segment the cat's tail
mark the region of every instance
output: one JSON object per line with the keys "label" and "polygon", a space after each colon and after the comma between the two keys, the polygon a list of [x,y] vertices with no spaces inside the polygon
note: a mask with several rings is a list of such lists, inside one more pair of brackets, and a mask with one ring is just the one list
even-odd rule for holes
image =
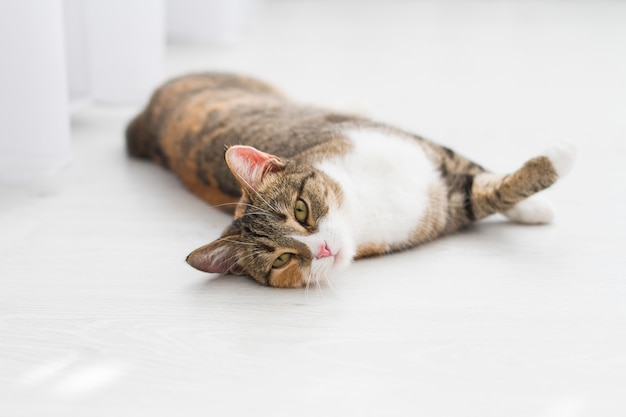
{"label": "cat's tail", "polygon": [[565,143],[559,143],[549,148],[540,156],[528,160],[520,169],[509,175],[498,175],[486,172],[476,175],[471,189],[471,207],[470,211],[476,221],[491,214],[500,213],[517,222],[531,224],[539,224],[551,222],[554,214],[553,208],[549,202],[534,194],[549,187],[559,179],[568,174],[572,168],[576,157],[576,150],[572,145]]}
{"label": "cat's tail", "polygon": [[154,138],[152,138],[146,125],[144,114],[143,112],[134,117],[128,125],[126,129],[126,144],[127,152],[132,156],[140,158],[151,158],[154,148]]}

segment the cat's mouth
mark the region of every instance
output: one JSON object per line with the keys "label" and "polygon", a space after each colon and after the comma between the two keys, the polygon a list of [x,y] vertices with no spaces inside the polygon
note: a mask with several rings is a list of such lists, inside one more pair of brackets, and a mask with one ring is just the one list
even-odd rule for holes
{"label": "cat's mouth", "polygon": [[336,254],[332,254],[327,256],[323,258],[317,258],[318,261],[321,261],[329,264],[334,267],[337,263],[339,252],[334,253]]}
{"label": "cat's mouth", "polygon": [[333,251],[333,253],[327,256],[319,258],[316,257],[313,262],[310,275],[306,281],[308,281],[307,285],[314,284],[320,284],[327,281],[331,287],[330,281],[334,273],[344,268],[350,264],[350,259],[345,256],[346,252],[341,249]]}
{"label": "cat's mouth", "polygon": [[342,254],[341,250],[337,250],[331,257],[333,262],[333,266],[339,263],[339,262],[342,258]]}

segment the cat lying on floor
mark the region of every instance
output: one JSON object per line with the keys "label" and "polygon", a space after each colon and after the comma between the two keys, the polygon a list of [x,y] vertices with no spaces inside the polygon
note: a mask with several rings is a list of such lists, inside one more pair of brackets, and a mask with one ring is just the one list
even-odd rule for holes
{"label": "cat lying on floor", "polygon": [[190,191],[211,204],[234,213],[234,218],[220,238],[192,252],[186,259],[191,266],[207,272],[250,276],[262,284],[277,287],[299,287],[321,282],[329,275],[356,259],[403,250],[431,240],[495,213],[502,213],[511,220],[523,223],[547,223],[553,216],[550,204],[532,195],[550,186],[569,171],[574,161],[575,151],[569,144],[559,144],[525,163],[519,170],[507,175],[494,174],[447,148],[396,128],[357,116],[346,115],[294,103],[272,87],[254,79],[234,75],[206,73],[184,76],[167,82],[155,92],[146,108],[127,127],[127,145],[130,155],[151,159],[174,172]]}

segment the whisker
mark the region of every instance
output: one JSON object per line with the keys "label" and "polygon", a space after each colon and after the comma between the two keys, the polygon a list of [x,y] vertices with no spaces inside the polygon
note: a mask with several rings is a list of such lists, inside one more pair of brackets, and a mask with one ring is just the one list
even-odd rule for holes
{"label": "whisker", "polygon": [[[217,208],[225,206],[234,205],[241,205],[249,207],[257,210],[262,213],[269,215],[273,215],[275,214],[258,206],[253,204],[247,203],[237,202],[235,203],[225,203],[217,205],[212,206],[212,207]],[[256,212],[252,213],[245,213],[244,216],[250,214],[259,214]]]}
{"label": "whisker", "polygon": [[309,293],[310,283],[310,279],[307,279],[306,281],[305,292],[305,296],[306,302],[308,305],[309,301]]}
{"label": "whisker", "polygon": [[255,243],[232,240],[228,243],[240,244],[238,245],[249,246],[256,246],[256,244]]}
{"label": "whisker", "polygon": [[334,293],[336,293],[336,287],[328,277],[326,274],[322,274],[322,276],[325,281]]}
{"label": "whisker", "polygon": [[242,269],[246,269],[251,263],[251,262],[246,263],[248,264],[242,265],[242,261],[245,261],[249,259],[253,258],[263,252],[261,251],[263,250],[257,250],[241,258],[238,258],[237,254],[235,254],[231,256],[227,259],[224,261],[228,264],[232,264],[234,260],[235,261],[240,265]]}
{"label": "whisker", "polygon": [[262,201],[269,207],[276,212],[278,212],[278,210],[264,198],[263,198],[261,194],[252,187],[244,178],[239,175],[238,176],[245,185],[247,185],[250,190],[254,191],[254,192],[258,198]]}
{"label": "whisker", "polygon": [[273,214],[271,211],[263,209],[263,208],[253,204],[245,203],[241,203],[244,205],[251,208],[258,210],[259,212],[263,212],[267,214]]}
{"label": "whisker", "polygon": [[213,206],[211,207],[218,208],[222,207],[227,206],[242,204],[246,204],[244,203],[234,202],[230,202],[228,203],[223,203],[215,205],[211,205]]}
{"label": "whisker", "polygon": [[[259,250],[252,251],[251,253],[239,259],[239,261],[242,261],[250,259],[255,257],[262,253],[263,251],[259,249]],[[233,256],[234,259],[237,256]]]}
{"label": "whisker", "polygon": [[243,245],[252,246],[256,246],[256,244],[249,242],[245,242],[237,240],[236,239],[237,236],[227,236],[225,237],[220,238],[215,242],[225,242]]}

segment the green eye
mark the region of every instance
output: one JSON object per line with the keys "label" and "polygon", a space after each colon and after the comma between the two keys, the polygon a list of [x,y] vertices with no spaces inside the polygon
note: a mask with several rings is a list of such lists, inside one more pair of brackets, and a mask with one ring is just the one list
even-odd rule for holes
{"label": "green eye", "polygon": [[301,199],[298,199],[295,205],[294,211],[294,215],[295,217],[298,222],[302,223],[306,222],[306,221],[308,217],[308,207],[306,203]]}
{"label": "green eye", "polygon": [[287,264],[293,255],[289,253],[285,253],[276,258],[272,265],[272,268],[280,268]]}

